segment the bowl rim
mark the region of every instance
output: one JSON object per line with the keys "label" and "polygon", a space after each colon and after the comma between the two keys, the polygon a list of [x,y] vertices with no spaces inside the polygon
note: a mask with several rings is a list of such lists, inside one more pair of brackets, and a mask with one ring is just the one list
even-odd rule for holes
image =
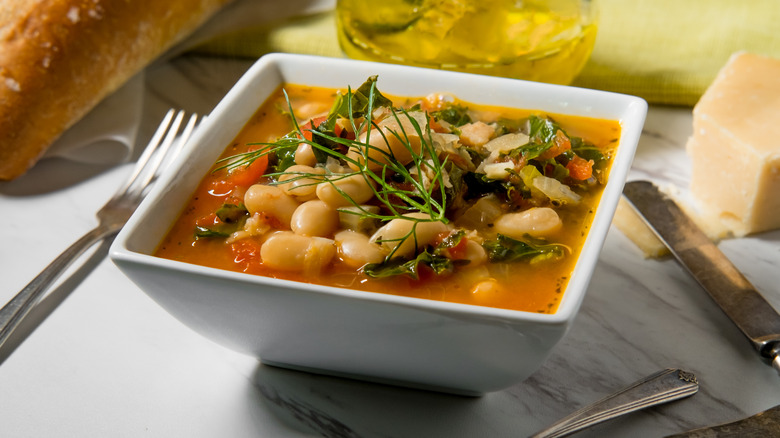
{"label": "bowl rim", "polygon": [[[436,70],[418,67],[309,55],[272,53],[259,58],[228,91],[189,140],[191,147],[179,155],[159,179],[115,239],[109,251],[109,258],[117,264],[131,264],[167,270],[178,273],[217,277],[222,280],[330,295],[350,299],[362,300],[480,318],[528,322],[552,326],[569,324],[578,310],[584,298],[624,183],[626,179],[647,111],[647,103],[639,97],[605,91],[448,71]],[[619,120],[621,127],[621,137],[617,153],[613,161],[608,184],[603,192],[584,246],[580,254],[572,276],[555,312],[550,314],[425,299],[335,287],[237,272],[166,259],[130,249],[129,242],[136,233],[140,222],[160,199],[190,156],[206,146],[205,138],[210,130],[219,129],[216,116],[229,110],[236,100],[268,69],[277,70],[279,82],[274,87],[285,84],[283,69],[312,64],[328,68],[347,69],[357,67],[376,70],[378,77],[395,75],[432,78],[438,76],[455,80],[459,79],[479,84],[534,89],[555,94],[573,93],[587,98],[611,100],[621,105],[623,117]],[[576,280],[579,292],[570,290]],[[575,111],[566,114],[591,116]],[[541,109],[551,113],[562,113],[561,111]],[[515,106],[519,108],[538,109],[527,106]],[[574,276],[583,270],[585,275]],[[451,91],[459,98],[457,91]]]}

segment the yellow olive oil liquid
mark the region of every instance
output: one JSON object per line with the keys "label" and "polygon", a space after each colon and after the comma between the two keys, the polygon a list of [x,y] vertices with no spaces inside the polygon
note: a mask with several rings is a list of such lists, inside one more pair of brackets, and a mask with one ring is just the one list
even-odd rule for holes
{"label": "yellow olive oil liquid", "polygon": [[590,55],[595,41],[597,27],[592,2],[579,0],[544,0],[528,1],[516,0],[338,0],[337,13],[339,41],[347,56],[358,59],[404,64],[562,84],[569,84],[582,68]]}

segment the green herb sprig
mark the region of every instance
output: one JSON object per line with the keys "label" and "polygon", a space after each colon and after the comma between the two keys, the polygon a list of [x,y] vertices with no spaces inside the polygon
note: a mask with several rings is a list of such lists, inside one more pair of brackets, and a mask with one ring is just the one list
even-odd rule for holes
{"label": "green herb sprig", "polygon": [[[376,87],[376,76],[372,76],[354,93],[351,88],[334,103],[325,122],[318,127],[304,129],[311,134],[311,140],[306,139],[303,128],[297,123],[288,94],[284,93],[294,130],[274,142],[251,144],[261,147],[255,151],[242,153],[220,160],[221,165],[214,170],[229,170],[250,164],[262,156],[277,159],[276,171],[265,175],[273,180],[272,184],[287,183],[302,179],[312,179],[311,184],[328,183],[356,208],[339,210],[345,213],[358,215],[363,219],[372,219],[385,223],[397,218],[413,222],[410,232],[400,238],[379,241],[379,243],[397,241],[396,250],[406,239],[415,238],[417,223],[439,221],[446,223],[447,197],[444,180],[444,170],[447,160],[440,160],[432,140],[430,126],[422,126],[406,109],[392,109],[392,102],[381,94]],[[345,173],[328,173],[324,174],[296,171],[285,171],[289,166],[279,162],[280,155],[287,157],[302,144],[309,144],[321,158],[317,161],[324,162],[329,157],[356,170]],[[377,212],[371,211],[361,206],[336,184],[339,180],[360,174],[369,184],[377,201],[384,208]],[[401,163],[390,150],[386,151],[371,144],[371,135],[380,135],[385,143],[390,144],[390,136],[395,137],[412,158],[409,164]],[[389,107],[400,129],[383,131],[372,118],[376,107]],[[340,118],[345,118],[357,138],[352,140],[335,135],[335,122]],[[412,145],[411,135],[416,135],[422,144],[418,153]],[[426,214],[425,218],[405,216],[412,211]],[[422,177],[422,173],[429,173],[431,183],[426,187]],[[402,123],[403,118],[408,120],[414,132],[408,132]],[[365,140],[358,140],[361,132],[365,132]],[[394,255],[394,249],[388,256],[388,260]]]}

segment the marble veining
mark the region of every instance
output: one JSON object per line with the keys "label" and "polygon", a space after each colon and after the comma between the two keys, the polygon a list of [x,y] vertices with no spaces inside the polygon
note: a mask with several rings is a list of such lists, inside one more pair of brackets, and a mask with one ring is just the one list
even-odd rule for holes
{"label": "marble veining", "polygon": [[[739,419],[780,404],[780,377],[760,360],[747,341],[674,259],[647,260],[619,230],[611,228],[578,318],[543,366],[525,382],[479,398],[455,396],[303,373],[265,365],[206,341],[170,317],[105,260],[94,262],[93,271],[79,280],[61,306],[26,334],[26,339],[0,355],[0,433],[4,436],[150,436],[181,437],[232,436],[385,438],[398,437],[525,437],[569,413],[662,368],[680,368],[695,374],[702,388],[695,396],[605,423],[576,435],[582,437],[656,437]],[[130,167],[100,168],[73,165],[56,160],[38,167],[22,181],[0,184],[0,264],[4,278],[0,301],[6,302],[51,259],[94,223],[91,217],[127,173]],[[164,111],[173,105],[206,114],[249,66],[250,61],[186,57],[155,65],[146,72],[145,119],[138,142],[144,144]],[[685,144],[691,132],[691,108],[651,107],[629,179],[649,179],[663,185],[673,185],[684,195],[689,175]],[[780,309],[780,276],[776,268],[780,260],[780,231],[721,243],[721,248],[776,307]]]}

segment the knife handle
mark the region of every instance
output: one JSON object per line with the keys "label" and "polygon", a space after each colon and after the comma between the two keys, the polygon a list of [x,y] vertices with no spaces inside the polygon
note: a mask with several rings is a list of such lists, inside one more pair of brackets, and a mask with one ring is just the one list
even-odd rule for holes
{"label": "knife handle", "polygon": [[638,381],[625,388],[566,417],[534,435],[530,438],[553,438],[562,437],[591,426],[637,410],[690,396],[696,393],[699,387],[697,379],[692,373],[676,369],[665,369]]}
{"label": "knife handle", "polygon": [[775,437],[780,436],[780,405],[774,407],[740,420],[715,426],[700,428],[677,434],[667,436],[666,438],[715,438],[719,437],[756,438]]}

